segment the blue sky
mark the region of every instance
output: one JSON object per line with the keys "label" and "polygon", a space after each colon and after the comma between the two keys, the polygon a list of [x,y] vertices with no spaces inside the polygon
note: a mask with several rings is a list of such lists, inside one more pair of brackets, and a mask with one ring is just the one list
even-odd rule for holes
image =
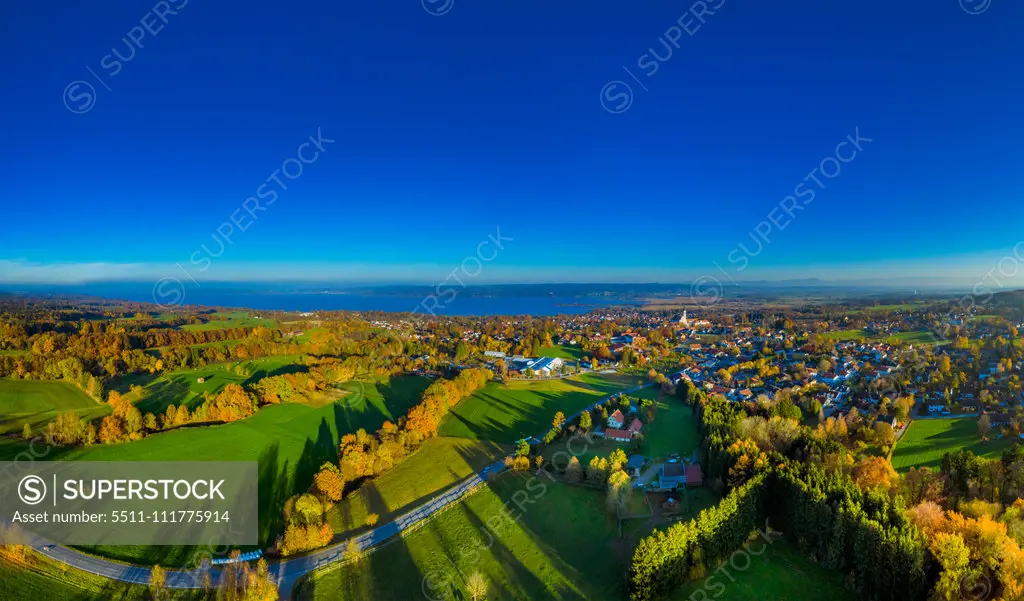
{"label": "blue sky", "polygon": [[[457,266],[496,231],[511,239],[483,271],[480,281],[685,280],[719,267],[738,279],[940,276],[976,280],[1021,240],[1021,157],[1024,48],[1018,39],[1024,6],[1011,0],[793,1],[708,0],[704,3],[576,1],[510,3],[416,0],[347,3],[300,0],[289,3],[171,0],[69,4],[58,11],[38,3],[15,3],[3,25],[7,54],[3,164],[7,173],[0,248],[0,281],[54,282],[158,277],[177,264],[199,279],[433,280]],[[813,202],[786,215],[784,199],[818,167],[840,171],[817,188]],[[279,194],[272,206],[243,209],[278,168],[298,170],[297,152],[306,160],[298,177],[267,184]],[[857,132],[867,140],[848,162],[836,162],[837,145]],[[233,238],[221,255],[218,228]]]}

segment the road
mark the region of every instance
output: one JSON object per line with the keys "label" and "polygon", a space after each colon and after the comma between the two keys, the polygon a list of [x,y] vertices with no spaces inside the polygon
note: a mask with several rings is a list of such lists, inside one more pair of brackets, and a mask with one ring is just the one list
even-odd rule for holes
{"label": "road", "polygon": [[[458,502],[484,482],[489,475],[496,474],[505,469],[504,459],[459,482],[451,489],[400,515],[393,520],[355,538],[360,548],[364,550],[378,546],[429,517],[445,507]],[[66,547],[49,544],[44,540],[31,544],[39,552],[70,566],[111,579],[134,584],[149,584],[150,567],[125,564],[86,554]],[[301,557],[269,563],[269,571],[277,583],[282,599],[287,600],[298,579],[320,567],[341,560],[351,538]],[[185,589],[202,588],[207,577],[212,585],[218,585],[222,571],[221,567],[205,567],[194,570],[167,570],[167,587],[173,589]],[[614,394],[636,392],[650,384],[634,387]],[[590,410],[599,404],[607,401],[613,394],[603,398],[585,409]],[[567,421],[577,418],[583,411],[568,416]]]}
{"label": "road", "polygon": [[[451,489],[431,499],[391,521],[355,538],[362,551],[377,546],[468,495],[490,475],[500,473],[505,468],[503,459],[464,479]],[[147,567],[124,564],[83,553],[70,548],[48,544],[43,540],[31,545],[39,552],[61,562],[84,571],[119,581],[136,584],[148,584],[151,570]],[[269,563],[269,571],[278,584],[282,599],[288,599],[297,580],[317,568],[342,559],[350,538],[301,557]],[[208,567],[195,570],[167,570],[167,587],[173,589],[185,589],[202,588],[207,574],[212,585],[218,584],[222,571],[220,567]]]}

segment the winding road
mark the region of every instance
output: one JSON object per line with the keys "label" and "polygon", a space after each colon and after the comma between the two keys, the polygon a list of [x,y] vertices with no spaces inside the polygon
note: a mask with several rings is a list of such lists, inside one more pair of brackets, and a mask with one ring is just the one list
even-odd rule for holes
{"label": "winding road", "polygon": [[[361,551],[378,546],[436,513],[442,509],[463,499],[484,483],[490,475],[500,473],[505,468],[503,459],[460,481],[451,489],[430,499],[417,507],[378,527],[355,538]],[[67,547],[49,544],[44,541],[38,541],[31,546],[39,552],[55,560],[90,573],[127,583],[148,585],[151,572],[149,567],[125,564],[90,555]],[[351,538],[300,557],[270,563],[268,567],[271,575],[277,583],[282,599],[289,599],[291,591],[299,578],[324,565],[341,560]],[[187,589],[204,588],[207,576],[211,584],[218,585],[223,568],[218,566],[201,568],[194,570],[167,570],[167,587],[173,589]]]}

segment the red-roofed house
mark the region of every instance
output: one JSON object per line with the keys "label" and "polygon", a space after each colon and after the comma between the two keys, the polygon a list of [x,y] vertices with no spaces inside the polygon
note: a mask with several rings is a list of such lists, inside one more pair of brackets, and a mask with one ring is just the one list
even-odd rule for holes
{"label": "red-roofed house", "polygon": [[620,410],[616,409],[616,411],[609,416],[607,420],[607,424],[609,428],[615,429],[619,429],[623,427],[624,423],[624,416]]}
{"label": "red-roofed house", "polygon": [[643,425],[639,419],[634,418],[629,427],[628,430],[631,434],[636,434],[640,433]]}
{"label": "red-roofed house", "polygon": [[631,441],[632,437],[631,433],[626,430],[609,428],[605,430],[605,437],[608,439],[620,442],[627,442]]}

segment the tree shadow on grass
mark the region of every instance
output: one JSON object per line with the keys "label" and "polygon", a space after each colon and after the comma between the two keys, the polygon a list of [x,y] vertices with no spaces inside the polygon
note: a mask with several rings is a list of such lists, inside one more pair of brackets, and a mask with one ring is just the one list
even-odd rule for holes
{"label": "tree shadow on grass", "polygon": [[[514,522],[509,516],[488,516],[484,519],[471,510],[465,503],[460,508],[467,520],[482,537],[482,543],[490,543],[489,548],[481,553],[489,553],[504,570],[509,589],[507,596],[514,598],[538,599],[551,597],[550,592],[544,582],[539,579],[502,540],[503,535],[508,536],[515,530],[526,530],[519,520]],[[474,566],[465,566],[465,578],[476,569]],[[527,533],[531,538],[533,533]]]}
{"label": "tree shadow on grass", "polygon": [[145,396],[136,405],[142,413],[151,412],[158,415],[164,413],[169,405],[174,404],[179,406],[183,404],[190,407],[194,406],[202,397],[194,394],[186,382],[178,378],[172,378],[151,383],[146,389]]}
{"label": "tree shadow on grass", "polygon": [[244,386],[250,386],[265,378],[298,373],[307,373],[309,370],[308,366],[296,364],[290,364],[271,370],[261,369],[256,371],[245,380],[242,384]]}

